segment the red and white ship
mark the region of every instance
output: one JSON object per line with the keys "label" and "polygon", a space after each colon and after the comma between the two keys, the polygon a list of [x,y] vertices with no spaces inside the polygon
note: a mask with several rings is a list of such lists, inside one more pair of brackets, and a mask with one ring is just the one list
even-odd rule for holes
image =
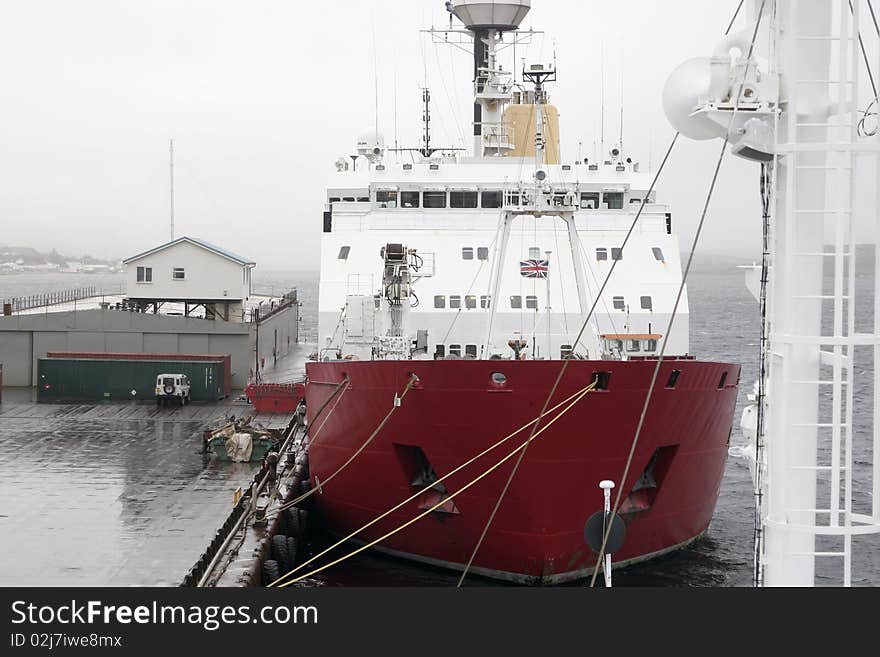
{"label": "red and white ship", "polygon": [[[326,195],[319,304],[319,359],[306,365],[310,474],[321,519],[335,533],[346,536],[413,496],[412,500],[358,534],[356,541],[372,542],[435,506],[432,512],[374,546],[384,552],[461,571],[469,560],[515,463],[515,457],[468,486],[527,438],[566,362],[539,434],[531,443],[473,561],[471,572],[515,582],[556,583],[591,574],[597,558],[584,542],[584,523],[604,505],[598,482],[610,478],[623,492],[619,513],[627,524],[626,542],[613,558],[619,565],[644,560],[686,545],[707,531],[717,501],[728,448],[740,373],[739,365],[699,361],[690,355],[687,296],[669,323],[683,274],[670,211],[650,190],[652,177],[616,146],[595,161],[560,159],[558,113],[549,103],[545,84],[555,80],[554,65],[526,65],[520,82],[502,67],[504,47],[536,33],[518,29],[530,6],[530,0],[461,0],[446,4],[466,29],[442,31],[474,45],[474,143],[472,156],[432,147],[428,128],[419,152],[387,152],[380,134],[371,131],[358,140],[358,158],[339,158]],[[620,482],[663,343],[665,354],[626,481]],[[523,432],[450,476],[451,472],[523,426]],[[639,208],[642,214],[624,250],[620,248]]]}

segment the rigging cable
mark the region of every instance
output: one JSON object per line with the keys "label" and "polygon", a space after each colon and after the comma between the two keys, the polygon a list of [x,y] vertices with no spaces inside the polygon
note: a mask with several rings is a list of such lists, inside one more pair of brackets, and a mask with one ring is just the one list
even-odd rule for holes
{"label": "rigging cable", "polygon": [[[725,137],[723,141],[702,212],[697,227],[692,245],[673,309],[649,386],[636,430],[615,497],[615,501],[611,514],[612,518],[617,512],[623,496],[624,487],[641,434],[654,389],[664,357],[669,337],[687,281],[714,191],[727,150],[734,121],[738,112],[744,86],[753,57],[754,49],[767,0],[762,0],[741,79]],[[594,587],[600,566],[603,562],[607,541],[614,523],[608,523],[589,586]]]}
{"label": "rigging cable", "polygon": [[767,366],[766,349],[768,340],[767,313],[767,290],[769,279],[769,259],[771,199],[774,169],[771,164],[761,163],[760,190],[762,209],[762,259],[759,300],[761,325],[759,370],[757,400],[757,411],[755,457],[755,480],[754,485],[755,507],[753,582],[755,586],[760,586],[761,582],[760,560],[763,538],[761,515],[763,491],[762,486],[764,440],[763,442],[765,417],[764,406],[766,394],[766,378]]}
{"label": "rigging cable", "polygon": [[740,0],[736,10],[727,28],[724,33],[725,36],[729,35],[730,32],[744,4],[745,0]]}
{"label": "rigging cable", "polygon": [[[480,548],[488,530],[496,515],[498,510],[523,459],[530,441],[526,441],[523,446],[519,456],[508,478],[484,527],[481,535],[460,578],[457,586],[461,587],[473,561]],[[676,132],[656,173],[625,236],[620,248],[623,249],[632,235],[646,205],[679,137],[680,133]],[[593,302],[589,312],[583,321],[572,347],[573,352],[581,339],[612,275],[619,260],[614,260]],[[537,431],[541,421],[546,414],[549,405],[571,361],[567,359],[563,363],[541,411],[531,430],[533,434]]]}
{"label": "rigging cable", "polygon": [[[867,126],[868,119],[879,116],[876,108],[878,101],[878,91],[870,62],[861,32],[860,30],[858,33],[858,40],[866,70],[873,93],[873,97],[865,109],[861,113],[862,115],[857,124],[857,134],[862,137],[872,137],[878,134],[880,130],[880,126],[876,125],[872,127]],[[868,4],[877,35],[880,38],[880,25],[878,25],[877,18],[870,0],[868,0]],[[849,7],[854,20],[856,19],[855,9],[852,0],[849,0]]]}
{"label": "rigging cable", "polygon": [[[858,31],[858,41],[865,65],[868,77],[874,94],[874,98],[876,99],[878,94],[877,88],[865,46],[861,31]],[[852,0],[849,0],[849,5],[852,16],[855,18],[855,11]]]}
{"label": "rigging cable", "polygon": [[878,25],[878,20],[876,15],[872,4],[872,0],[867,0],[867,5],[869,9],[877,35],[880,37],[880,25]]}

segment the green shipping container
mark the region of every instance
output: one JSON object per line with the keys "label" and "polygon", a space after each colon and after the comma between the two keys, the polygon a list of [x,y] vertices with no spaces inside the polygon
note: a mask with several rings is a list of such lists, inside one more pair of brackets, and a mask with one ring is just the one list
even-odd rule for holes
{"label": "green shipping container", "polygon": [[155,400],[155,381],[159,374],[185,374],[191,379],[191,401],[215,401],[225,397],[224,361],[167,361],[82,359],[42,358],[38,360],[38,400],[42,402],[63,401],[131,400],[151,401]]}

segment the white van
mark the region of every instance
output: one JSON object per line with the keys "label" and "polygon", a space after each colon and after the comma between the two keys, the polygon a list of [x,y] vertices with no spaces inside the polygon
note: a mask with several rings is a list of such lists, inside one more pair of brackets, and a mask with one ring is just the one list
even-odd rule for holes
{"label": "white van", "polygon": [[155,394],[157,405],[165,406],[170,402],[183,406],[190,403],[190,399],[191,387],[189,378],[183,374],[158,374],[156,381]]}

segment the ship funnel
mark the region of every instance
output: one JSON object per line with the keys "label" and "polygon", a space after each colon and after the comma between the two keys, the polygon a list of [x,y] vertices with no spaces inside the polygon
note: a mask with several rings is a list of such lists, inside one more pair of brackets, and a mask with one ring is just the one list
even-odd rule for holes
{"label": "ship funnel", "polygon": [[517,30],[530,10],[531,0],[505,0],[501,1],[489,0],[458,0],[453,2],[451,12],[471,31],[489,30],[504,31]]}

